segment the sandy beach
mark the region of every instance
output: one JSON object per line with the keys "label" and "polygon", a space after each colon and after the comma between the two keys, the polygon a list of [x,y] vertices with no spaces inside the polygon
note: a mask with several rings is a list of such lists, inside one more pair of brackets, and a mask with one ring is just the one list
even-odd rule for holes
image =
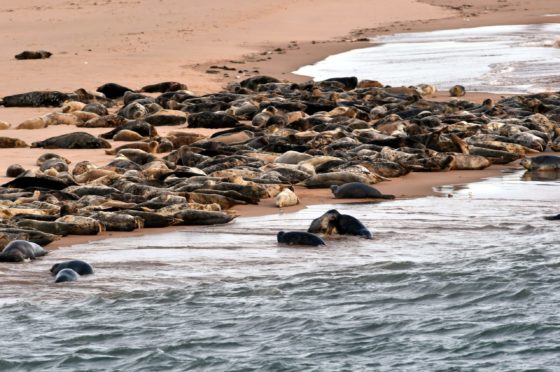
{"label": "sandy beach", "polygon": [[[268,75],[294,82],[303,82],[310,78],[290,73],[301,66],[312,63],[332,54],[371,45],[365,38],[381,34],[490,25],[560,22],[560,3],[544,0],[533,1],[529,6],[514,0],[495,0],[491,1],[395,0],[388,6],[385,2],[361,0],[342,2],[330,0],[280,1],[214,1],[205,3],[174,0],[150,1],[113,1],[109,0],[76,2],[55,0],[46,5],[36,0],[22,0],[16,4],[0,4],[0,26],[6,38],[0,47],[0,97],[35,90],[56,90],[68,92],[81,88],[93,89],[107,82],[114,82],[136,89],[144,85],[169,80],[185,83],[195,94],[218,92],[229,82],[260,74]],[[493,166],[482,171],[460,171],[437,173],[415,173],[377,185],[382,192],[405,198],[432,195],[434,186],[471,182],[499,174],[505,167]],[[0,149],[0,176],[15,161],[28,169],[34,167],[36,158],[48,149]],[[17,137],[29,143],[74,130],[67,126],[52,126],[41,130],[3,130],[2,136]],[[0,120],[10,122],[13,128],[21,121],[59,109],[8,108],[0,107]],[[334,202],[329,190],[311,191],[300,187],[298,191],[302,204],[280,211],[286,214],[308,205]],[[107,164],[114,156],[105,155],[103,150],[57,150],[56,152],[76,162],[87,159],[98,164]],[[252,216],[279,212],[270,199],[258,206],[239,206],[234,209],[242,216]],[[22,50],[48,50],[54,54],[50,59],[20,61],[12,57]],[[65,238],[52,244],[48,248],[125,234],[105,233],[97,236]],[[480,102],[488,97],[501,98],[495,94],[469,93],[464,99]],[[85,129],[95,135],[106,132],[107,128]],[[163,135],[177,127],[158,127],[158,132]],[[440,93],[430,98],[434,100],[449,99],[446,94]],[[151,229],[133,233],[142,234],[168,231]]]}

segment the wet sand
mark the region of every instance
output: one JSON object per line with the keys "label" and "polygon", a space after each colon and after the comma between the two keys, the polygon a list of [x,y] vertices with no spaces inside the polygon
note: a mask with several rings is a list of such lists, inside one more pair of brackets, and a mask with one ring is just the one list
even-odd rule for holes
{"label": "wet sand", "polygon": [[[560,14],[560,3],[544,0],[537,0],[528,5],[511,0],[495,0],[491,1],[393,0],[390,5],[364,0],[356,0],[343,3],[333,0],[282,1],[278,0],[229,2],[224,0],[186,5],[183,1],[173,0],[137,2],[133,1],[90,0],[77,3],[63,0],[54,0],[47,5],[37,0],[22,0],[16,4],[0,4],[0,26],[7,37],[0,47],[0,96],[35,90],[51,90],[72,91],[78,88],[94,89],[105,82],[116,82],[136,89],[144,85],[167,80],[184,82],[194,92],[200,94],[218,91],[229,82],[257,74],[266,74],[298,82],[307,81],[307,77],[290,74],[299,67],[320,60],[328,55],[371,45],[361,39],[379,34],[501,24],[559,22],[560,16],[542,17],[547,14]],[[502,167],[492,167],[482,171],[431,173],[415,173],[377,185],[382,192],[395,194],[399,197],[415,197],[433,194],[433,186],[471,182],[500,173]],[[330,191],[298,189],[302,202],[299,206],[279,211],[270,199],[257,206],[242,206],[234,208],[243,216],[291,212],[307,205],[333,202]],[[0,173],[16,161],[30,168],[40,154],[52,150],[34,149],[0,149]],[[8,130],[0,132],[2,136],[18,137],[30,143],[77,129],[72,127],[56,126],[41,130]],[[60,109],[0,108],[0,119],[10,122],[14,128],[20,121]],[[112,157],[99,150],[55,150],[75,162],[86,159],[105,165]],[[19,61],[12,57],[22,50],[47,49],[54,54],[50,59]],[[52,244],[48,248],[119,235],[106,233],[95,237],[71,237]],[[478,93],[464,97],[477,102],[496,95]],[[129,236],[166,231],[170,229],[147,229],[125,235]],[[157,127],[161,135],[178,127]],[[94,135],[110,129],[86,129]],[[427,98],[438,100],[448,99],[445,94]],[[235,71],[212,68],[210,66],[227,66]],[[208,69],[219,72],[209,74]]]}

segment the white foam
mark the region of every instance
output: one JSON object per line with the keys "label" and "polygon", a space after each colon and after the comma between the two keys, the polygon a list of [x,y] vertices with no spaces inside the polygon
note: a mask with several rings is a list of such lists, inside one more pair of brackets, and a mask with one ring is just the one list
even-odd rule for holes
{"label": "white foam", "polygon": [[560,85],[556,78],[560,69],[560,48],[550,48],[552,41],[560,39],[560,24],[543,24],[535,25],[496,26],[389,35],[371,39],[376,46],[347,52],[331,56],[313,65],[305,66],[294,72],[298,74],[312,76],[316,81],[338,76],[356,76],[360,79],[373,79],[389,85],[414,85],[422,83],[434,84],[440,89],[447,89],[456,84],[464,85],[469,90],[487,91],[501,93],[523,93],[547,90],[560,90]]}

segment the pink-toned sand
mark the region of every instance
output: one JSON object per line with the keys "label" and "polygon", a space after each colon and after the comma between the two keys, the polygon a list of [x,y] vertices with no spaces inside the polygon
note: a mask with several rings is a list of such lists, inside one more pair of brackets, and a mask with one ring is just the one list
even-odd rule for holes
{"label": "pink-toned sand", "polygon": [[[0,45],[0,96],[35,90],[73,91],[78,88],[94,89],[106,82],[116,82],[135,89],[147,84],[170,80],[186,83],[192,91],[199,94],[219,91],[229,82],[257,74],[266,74],[297,82],[305,81],[309,78],[291,74],[297,67],[315,62],[331,54],[370,45],[358,39],[380,34],[487,25],[559,22],[560,16],[542,16],[560,13],[560,2],[548,0],[519,1],[515,0],[394,0],[388,1],[366,0],[260,0],[214,0],[205,2],[188,0],[99,0],[69,1],[65,0],[22,0],[0,2],[0,33],[4,36]],[[415,173],[377,185],[383,192],[395,194],[399,197],[412,197],[433,194],[433,186],[469,182],[500,173],[501,167],[491,167],[483,171],[432,173]],[[27,168],[33,167],[37,156],[49,150],[35,149],[0,149],[0,177],[9,164],[19,163]],[[55,126],[40,130],[4,130],[0,135],[20,138],[29,143],[77,129],[69,126]],[[58,110],[54,109],[8,108],[0,107],[0,120],[11,122],[14,128],[20,121]],[[112,157],[99,150],[55,150],[75,162],[86,159],[105,165]],[[298,189],[303,204],[283,212],[289,212],[304,205],[333,202],[329,191]],[[259,206],[241,206],[236,208],[243,216],[279,212],[270,201],[265,201]],[[13,56],[22,51],[45,49],[54,54],[50,59],[17,61]],[[212,65],[234,67],[235,71],[218,70],[217,74],[207,74]],[[94,237],[64,239],[55,245],[67,245]],[[479,102],[490,95],[479,93],[465,97]],[[104,133],[105,129],[86,129],[92,134]],[[161,134],[178,128],[158,128]],[[441,95],[433,99],[447,99]],[[157,232],[151,229],[140,232]]]}

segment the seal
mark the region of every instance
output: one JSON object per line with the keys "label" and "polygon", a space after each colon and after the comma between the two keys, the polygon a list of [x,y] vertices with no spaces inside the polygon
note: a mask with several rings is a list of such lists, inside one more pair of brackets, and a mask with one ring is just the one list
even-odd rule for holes
{"label": "seal", "polygon": [[15,59],[19,60],[38,59],[46,59],[53,55],[51,54],[53,53],[43,50],[40,50],[36,51],[24,51],[16,55],[15,54]]}
{"label": "seal", "polygon": [[29,119],[25,120],[16,126],[16,129],[21,130],[27,130],[40,129],[44,128],[48,126],[47,121],[45,117],[36,117]]}
{"label": "seal", "polygon": [[76,149],[88,149],[107,148],[111,148],[109,142],[85,132],[75,132],[49,138],[43,141],[33,142],[31,147],[36,148],[53,148]]}
{"label": "seal", "polygon": [[344,214],[340,214],[337,210],[333,209],[328,211],[317,219],[313,220],[307,232],[323,232],[329,235],[336,233],[343,235],[353,235],[363,237],[368,239],[372,239],[372,234],[359,220],[352,216]]}
{"label": "seal", "polygon": [[173,92],[181,90],[186,90],[188,89],[187,85],[181,83],[170,81],[166,81],[168,82],[163,82],[144,86],[140,90],[140,92],[153,93],[160,93]]}
{"label": "seal", "polygon": [[96,89],[96,91],[104,94],[107,98],[111,99],[115,99],[120,98],[124,96],[125,92],[129,91],[133,91],[133,89],[114,83],[106,83]]}
{"label": "seal", "polygon": [[299,204],[299,199],[295,193],[291,190],[288,188],[286,188],[282,191],[276,196],[275,205],[280,208],[292,206]]}
{"label": "seal", "polygon": [[105,227],[98,221],[92,218],[83,216],[71,215],[66,215],[59,218],[54,222],[61,222],[66,223],[68,228],[69,234],[74,235],[95,235],[100,232],[105,230]]}
{"label": "seal", "polygon": [[449,89],[450,96],[455,97],[465,96],[466,92],[465,87],[461,85],[455,85]]}
{"label": "seal", "polygon": [[54,264],[51,268],[50,271],[53,275],[57,275],[61,270],[66,269],[70,269],[74,270],[77,274],[82,275],[90,275],[94,273],[92,266],[88,263],[84,261],[80,260],[70,260]]}
{"label": "seal", "polygon": [[116,141],[131,141],[129,142],[142,140],[146,137],[144,137],[137,133],[137,132],[125,129],[119,132],[113,136],[113,140]]}
{"label": "seal", "polygon": [[112,130],[108,132],[101,134],[99,137],[106,139],[110,139],[114,137],[117,133],[123,130],[130,130],[136,132],[144,137],[153,137],[158,135],[156,130],[154,126],[146,122],[140,121],[131,121],[119,126]]}
{"label": "seal", "polygon": [[389,199],[393,199],[396,197],[393,195],[383,194],[375,188],[366,184],[358,182],[351,182],[339,186],[337,185],[331,185],[331,190],[335,198],[372,198]]}
{"label": "seal", "polygon": [[24,173],[25,171],[25,169],[19,164],[13,164],[9,166],[6,171],[6,176],[9,177],[16,177]]}
{"label": "seal", "polygon": [[546,155],[542,155],[534,157],[522,159],[520,163],[524,168],[530,171],[555,171],[560,169],[560,156]]}
{"label": "seal", "polygon": [[326,245],[322,239],[315,235],[311,233],[306,232],[292,231],[288,232],[280,231],[277,235],[277,239],[278,243],[284,244],[295,245],[304,245],[315,246]]}
{"label": "seal", "polygon": [[0,148],[22,148],[29,147],[29,145],[24,141],[16,138],[6,137],[0,137]]}
{"label": "seal", "polygon": [[69,100],[69,95],[67,94],[56,91],[34,91],[25,93],[8,96],[6,96],[2,99],[4,107],[61,107],[65,101]]}
{"label": "seal", "polygon": [[153,154],[157,153],[159,145],[158,141],[152,141],[148,142],[133,142],[126,144],[120,146],[109,150],[105,150],[106,155],[115,155],[120,151],[126,149],[136,149],[141,150],[145,152]]}
{"label": "seal", "polygon": [[35,243],[23,240],[13,240],[4,248],[0,254],[0,262],[21,262],[28,258],[32,260],[45,255],[49,253],[39,245]]}
{"label": "seal", "polygon": [[79,274],[75,271],[73,269],[67,268],[60,271],[59,271],[55,278],[55,283],[60,283],[64,282],[77,281],[79,278]]}
{"label": "seal", "polygon": [[11,124],[5,121],[1,121],[0,119],[0,130],[2,130],[9,129],[11,126]]}
{"label": "seal", "polygon": [[364,174],[360,174],[351,172],[331,172],[329,173],[317,174],[300,183],[308,188],[330,188],[331,185],[341,185],[347,183],[355,182],[372,184],[373,183],[379,182],[379,178],[372,174],[373,178]]}

